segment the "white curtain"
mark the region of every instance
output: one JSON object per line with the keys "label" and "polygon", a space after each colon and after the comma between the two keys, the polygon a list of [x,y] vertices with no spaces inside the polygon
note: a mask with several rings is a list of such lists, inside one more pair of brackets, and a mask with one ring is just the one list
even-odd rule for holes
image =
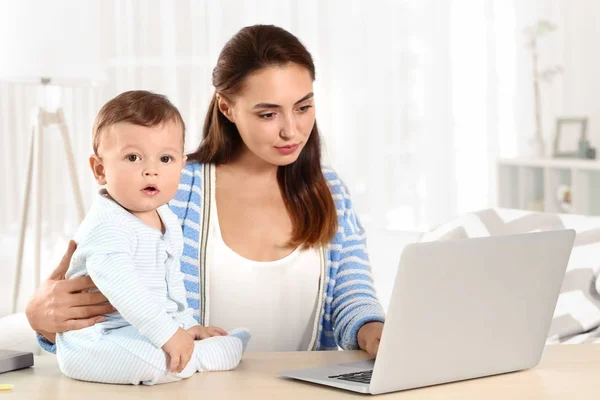
{"label": "white curtain", "polygon": [[[494,163],[498,155],[514,155],[519,145],[516,124],[517,70],[522,26],[517,26],[517,2],[502,0],[335,0],[188,0],[116,0],[101,2],[102,36],[108,51],[108,79],[99,89],[64,89],[59,97],[66,110],[87,209],[96,188],[86,160],[91,152],[91,126],[96,113],[105,101],[127,89],[147,89],[166,94],[180,109],[188,127],[186,150],[197,148],[206,109],[212,93],[211,74],[219,52],[226,41],[243,26],[259,23],[277,24],[297,35],[313,55],[317,69],[316,94],[317,118],[325,145],[327,162],[335,167],[349,186],[364,224],[371,231],[424,230],[461,212],[489,206],[495,201]],[[49,99],[39,89],[0,83],[0,131],[3,157],[0,161],[0,187],[4,188],[0,210],[0,229],[16,236],[26,166],[28,117],[33,106]],[[78,224],[58,132],[49,129],[46,138],[44,205],[44,233],[48,244],[56,237],[70,237]],[[88,3],[77,1],[78,8]]]}
{"label": "white curtain", "polygon": [[[258,23],[275,23],[295,33],[313,54],[317,67],[318,121],[323,134],[329,162],[338,169],[350,187],[366,225],[408,229],[427,228],[463,210],[486,206],[493,200],[493,177],[490,169],[498,153],[516,151],[513,108],[516,45],[518,41],[513,3],[499,0],[400,1],[234,0],[222,1],[118,0],[102,3],[103,33],[110,57],[107,82],[98,89],[65,90],[62,95],[76,149],[80,179],[85,188],[88,205],[92,194],[86,160],[90,152],[91,122],[101,103],[124,90],[144,88],[167,94],[182,111],[189,129],[186,149],[193,150],[199,142],[201,125],[212,91],[210,75],[222,45],[242,26]],[[4,84],[0,86],[0,126],[4,147],[2,185],[8,193],[7,206],[0,211],[2,228],[14,220],[19,208],[27,143],[28,117],[33,104],[44,100],[38,89]],[[53,157],[47,160],[48,190],[44,193],[53,228],[64,229],[61,222],[72,212],[60,144],[50,131],[47,138]]]}

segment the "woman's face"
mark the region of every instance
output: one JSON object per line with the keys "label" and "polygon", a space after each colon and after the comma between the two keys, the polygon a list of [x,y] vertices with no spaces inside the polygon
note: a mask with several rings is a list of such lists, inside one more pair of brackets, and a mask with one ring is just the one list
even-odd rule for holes
{"label": "woman's face", "polygon": [[248,76],[240,93],[232,98],[230,103],[221,97],[218,104],[222,112],[235,124],[246,147],[245,151],[272,165],[281,166],[294,163],[307,142],[315,122],[315,113],[312,76],[306,68],[291,63],[283,66],[265,68]]}

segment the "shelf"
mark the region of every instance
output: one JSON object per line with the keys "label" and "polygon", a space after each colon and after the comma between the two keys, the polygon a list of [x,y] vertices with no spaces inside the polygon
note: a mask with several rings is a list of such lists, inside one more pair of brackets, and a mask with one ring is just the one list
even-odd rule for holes
{"label": "shelf", "polygon": [[[533,159],[515,158],[498,160],[497,168],[498,184],[498,206],[510,208],[557,213],[574,213],[586,215],[600,215],[600,162],[594,160],[572,159],[555,159],[545,158]],[[559,192],[567,190],[568,195],[560,200]]]}
{"label": "shelf", "polygon": [[501,165],[511,166],[519,166],[540,167],[576,169],[600,171],[600,160],[592,160],[569,158],[512,158],[510,159],[501,159],[497,162]]}

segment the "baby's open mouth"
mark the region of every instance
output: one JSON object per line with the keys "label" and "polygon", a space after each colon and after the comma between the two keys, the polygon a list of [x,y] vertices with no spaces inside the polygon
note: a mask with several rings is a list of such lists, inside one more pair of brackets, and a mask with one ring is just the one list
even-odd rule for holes
{"label": "baby's open mouth", "polygon": [[152,196],[157,194],[161,191],[154,185],[148,185],[142,189],[142,192],[146,194],[147,195]]}

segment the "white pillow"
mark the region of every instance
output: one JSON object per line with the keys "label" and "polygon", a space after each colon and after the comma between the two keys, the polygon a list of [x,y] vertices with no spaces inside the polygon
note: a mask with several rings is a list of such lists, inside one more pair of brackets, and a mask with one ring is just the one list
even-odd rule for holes
{"label": "white pillow", "polygon": [[[477,237],[495,236],[540,231],[571,229],[576,230],[576,237],[549,334],[549,341],[574,343],[592,341],[600,336],[600,217],[565,214],[556,214],[507,209],[488,209],[462,215],[442,225],[423,235],[420,241],[453,240]],[[592,336],[588,335],[592,331],[597,331]]]}

